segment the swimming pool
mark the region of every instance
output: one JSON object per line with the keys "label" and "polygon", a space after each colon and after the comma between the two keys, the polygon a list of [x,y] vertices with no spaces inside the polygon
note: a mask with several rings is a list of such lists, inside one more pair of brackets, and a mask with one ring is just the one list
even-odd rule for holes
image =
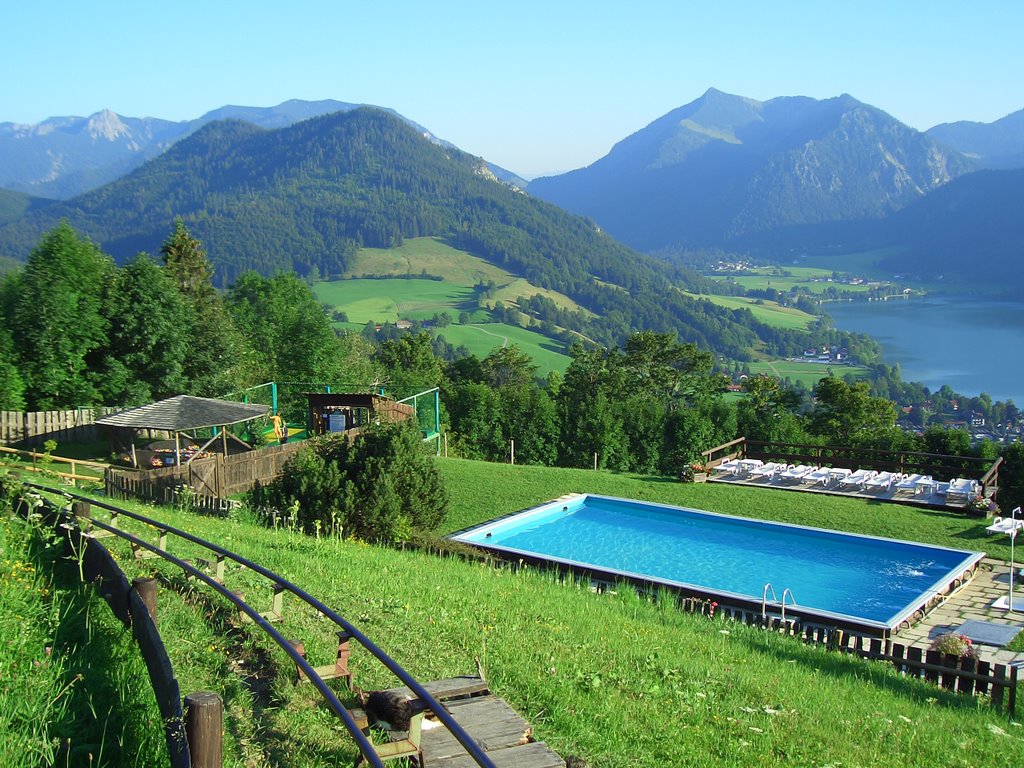
{"label": "swimming pool", "polygon": [[772,585],[768,603],[786,601],[787,615],[826,619],[837,625],[891,631],[974,570],[983,553],[718,514],[660,504],[592,495],[565,498],[451,535],[453,539],[488,549],[503,557],[569,567],[609,581],[624,579],[672,587],[686,593],[760,609],[766,585]]}

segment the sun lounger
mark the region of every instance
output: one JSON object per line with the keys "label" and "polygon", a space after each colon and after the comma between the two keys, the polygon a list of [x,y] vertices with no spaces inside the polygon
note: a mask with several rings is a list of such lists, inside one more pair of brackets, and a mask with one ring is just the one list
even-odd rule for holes
{"label": "sun lounger", "polygon": [[736,474],[741,470],[742,466],[739,459],[730,459],[714,467],[714,472],[722,474]]}
{"label": "sun lounger", "polygon": [[857,470],[841,480],[840,485],[843,489],[856,488],[862,488],[866,482],[878,473],[873,470]]}
{"label": "sun lounger", "polygon": [[796,465],[788,468],[780,473],[780,478],[788,482],[797,481],[801,481],[809,474],[818,468],[807,465]]}
{"label": "sun lounger", "polygon": [[1024,520],[1018,519],[1011,517],[1005,518],[997,516],[993,520],[992,524],[986,527],[986,531],[993,534],[1010,534],[1012,531],[1024,528]]}
{"label": "sun lounger", "polygon": [[814,470],[806,475],[805,480],[814,484],[828,485],[832,479],[832,469],[827,467],[822,467]]}
{"label": "sun lounger", "polygon": [[926,477],[930,483],[933,476],[913,473],[912,475],[903,475],[903,479],[896,483],[896,493],[898,494],[903,490],[907,490],[915,496],[921,492]]}
{"label": "sun lounger", "polygon": [[828,469],[830,480],[841,480],[850,476],[854,471],[850,469],[841,467],[837,468],[833,467]]}
{"label": "sun lounger", "polygon": [[915,494],[933,494],[938,484],[931,475],[924,475],[917,480],[915,487]]}
{"label": "sun lounger", "polygon": [[757,459],[742,459],[738,461],[739,467],[738,473],[743,474],[750,473],[754,470],[764,465],[764,461]]}
{"label": "sun lounger", "polygon": [[765,478],[772,479],[778,473],[786,469],[786,465],[784,464],[769,462],[753,469],[749,472],[750,478],[755,479]]}
{"label": "sun lounger", "polygon": [[865,480],[864,486],[869,489],[877,491],[885,490],[889,490],[893,483],[898,481],[903,476],[885,471],[877,474]]}
{"label": "sun lounger", "polygon": [[971,480],[959,478],[955,478],[950,484],[946,492],[946,499],[947,503],[952,503],[961,502],[966,504],[978,495],[978,484],[976,480]]}

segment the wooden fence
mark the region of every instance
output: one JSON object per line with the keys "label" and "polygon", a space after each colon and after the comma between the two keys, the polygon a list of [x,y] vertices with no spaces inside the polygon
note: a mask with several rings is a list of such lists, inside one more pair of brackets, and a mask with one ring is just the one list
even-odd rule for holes
{"label": "wooden fence", "polygon": [[104,408],[84,408],[36,412],[0,411],[0,444],[9,445],[19,444],[32,445],[41,445],[44,441],[52,439],[59,443],[92,441],[98,438],[101,434],[94,422],[99,418],[124,409],[105,406]]}
{"label": "wooden fence", "polygon": [[994,706],[1005,707],[1012,716],[1015,712],[1018,670],[1016,666],[945,654],[921,647],[896,643],[890,638],[870,637],[819,624],[802,624],[798,622],[784,622],[778,617],[766,618],[750,610],[728,606],[719,606],[714,602],[699,598],[685,598],[680,602],[683,610],[714,616],[720,614],[730,619],[763,627],[769,630],[800,637],[807,643],[824,645],[832,650],[890,664],[904,676],[923,680],[940,686],[946,690],[963,694],[988,696]]}
{"label": "wooden fence", "polygon": [[271,446],[228,456],[217,454],[210,458],[194,460],[179,466],[142,470],[110,468],[105,473],[106,494],[113,498],[133,497],[160,503],[173,503],[182,499],[181,488],[191,488],[195,495],[188,500],[190,504],[206,511],[224,511],[228,506],[227,498],[248,491],[258,482],[265,483],[280,475],[286,462],[302,448],[302,441],[275,446]]}

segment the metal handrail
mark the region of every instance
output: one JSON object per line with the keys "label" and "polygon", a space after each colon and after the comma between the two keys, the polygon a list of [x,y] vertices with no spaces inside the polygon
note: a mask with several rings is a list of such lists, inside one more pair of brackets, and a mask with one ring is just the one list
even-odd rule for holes
{"label": "metal handrail", "polygon": [[767,614],[767,596],[770,590],[773,602],[777,603],[778,599],[776,594],[771,584],[772,583],[766,583],[763,589],[762,600],[762,609],[761,611],[762,619],[766,618]]}
{"label": "metal handrail", "polygon": [[[301,599],[320,613],[329,618],[375,657],[429,707],[480,767],[495,768],[494,764],[478,744],[458,723],[443,705],[439,702],[415,679],[357,628],[330,608],[300,588],[266,568],[237,554],[187,532],[93,498],[32,483],[23,483],[28,487],[82,501],[143,523],[165,533],[169,533],[203,547],[250,569]],[[365,757],[376,767],[382,765],[372,745],[334,694],[326,685],[311,665],[258,613],[231,591],[185,561],[175,557],[159,547],[115,527],[93,520],[93,524],[149,550],[198,577],[246,613],[259,626],[277,642],[311,680],[352,733]]]}
{"label": "metal handrail", "polygon": [[798,605],[790,588],[785,588],[783,594],[781,604],[781,618],[783,623],[785,623],[785,618],[786,596],[788,594],[792,601],[792,605],[794,606]]}

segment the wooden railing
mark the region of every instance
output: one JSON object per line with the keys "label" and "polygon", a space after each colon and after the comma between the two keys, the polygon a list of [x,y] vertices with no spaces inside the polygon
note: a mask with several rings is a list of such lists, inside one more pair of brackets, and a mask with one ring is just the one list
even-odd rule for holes
{"label": "wooden railing", "polygon": [[[24,471],[39,473],[44,472],[50,472],[70,481],[73,486],[79,481],[99,482],[103,480],[103,475],[110,465],[102,462],[68,458],[30,451],[21,450],[0,446],[0,463],[9,457],[17,461],[15,468]],[[70,472],[61,471],[52,465],[69,466]],[[88,474],[79,473],[79,468],[94,471]]]}

